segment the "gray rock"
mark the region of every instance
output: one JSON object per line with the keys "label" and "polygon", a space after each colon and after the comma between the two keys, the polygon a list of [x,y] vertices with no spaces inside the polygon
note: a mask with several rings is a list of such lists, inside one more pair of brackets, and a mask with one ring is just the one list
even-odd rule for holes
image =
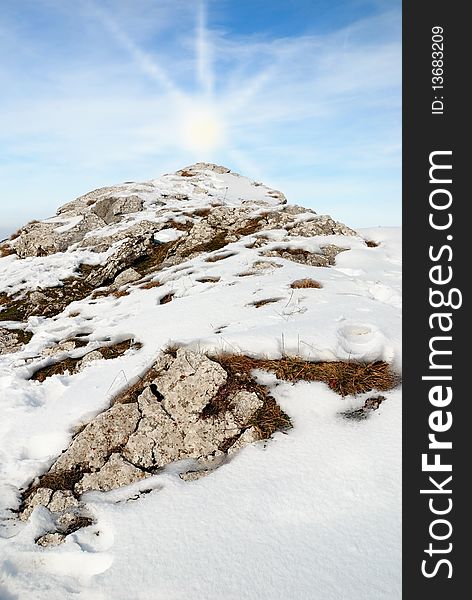
{"label": "gray rock", "polygon": [[137,405],[133,404],[116,404],[106,411],[97,416],[94,420],[85,427],[83,431],[76,436],[69,447],[51,467],[51,471],[72,471],[79,465],[86,469],[98,469],[103,466],[111,453],[112,449],[123,447],[136,427],[140,416]]}
{"label": "gray rock", "polygon": [[20,520],[27,520],[33,511],[36,506],[47,506],[54,491],[48,488],[44,488],[40,487],[34,491],[31,495],[29,495],[24,504],[24,508],[20,514]]}
{"label": "gray rock", "polygon": [[244,447],[261,439],[261,437],[255,427],[251,427],[246,429],[230,448],[227,451],[229,456],[230,456],[236,453]]}
{"label": "gray rock", "polygon": [[182,348],[177,351],[177,355],[167,370],[153,381],[163,398],[162,405],[175,421],[182,423],[188,423],[196,421],[204,408],[216,394],[218,390],[227,380],[227,375],[223,367],[202,354]]}
{"label": "gray rock", "polygon": [[227,385],[228,375],[220,364],[201,353],[182,347],[174,354],[160,353],[152,368],[152,378],[148,378],[137,398],[133,395],[128,403],[117,403],[96,417],[74,438],[69,447],[53,464],[45,481],[54,482],[55,487],[62,481],[74,489],[54,490],[42,485],[28,495],[21,514],[22,519],[27,519],[36,505],[46,506],[55,516],[60,533],[67,533],[91,521],[84,518],[80,495],[89,490],[107,491],[139,481],[174,461],[185,459],[195,459],[197,467],[181,474],[182,479],[189,481],[199,478],[213,471],[224,462],[228,456],[247,444],[261,439],[257,429],[248,425],[255,414],[263,405],[263,401],[255,392],[243,388],[235,390]]}
{"label": "gray rock", "polygon": [[237,393],[231,400],[230,407],[238,423],[245,425],[263,405],[263,401],[258,397],[256,393],[244,390]]}
{"label": "gray rock", "polygon": [[149,475],[123,459],[121,455],[117,453],[113,453],[105,464],[99,471],[92,473],[86,473],[81,480],[75,487],[76,493],[81,494],[86,491],[95,490],[107,491],[133,483]]}
{"label": "gray rock", "polygon": [[12,245],[20,258],[42,256],[65,251],[72,245],[82,240],[87,233],[101,227],[105,224],[98,216],[90,213],[83,214],[81,220],[68,229],[61,231],[62,225],[67,226],[67,219],[74,219],[81,214],[65,212],[60,214],[64,219],[64,225],[58,222],[54,223],[50,223],[43,221],[35,222],[28,225],[21,230],[19,235],[16,239],[12,241]]}
{"label": "gray rock", "polygon": [[139,197],[135,195],[131,195],[126,197],[107,197],[97,200],[91,208],[91,212],[97,215],[104,223],[109,224],[120,221],[122,216],[128,214],[142,211],[143,207],[143,200]]}
{"label": "gray rock", "polygon": [[64,511],[73,507],[78,507],[79,503],[73,494],[71,490],[58,490],[53,493],[47,505],[48,509],[53,512],[60,512]]}
{"label": "gray rock", "polygon": [[179,459],[182,453],[183,443],[183,437],[181,429],[177,426],[173,418],[164,408],[161,404],[148,386],[140,396],[138,401],[141,418],[136,431],[132,433],[123,451],[123,456],[132,463],[144,468],[159,467]]}
{"label": "gray rock", "polygon": [[45,534],[36,540],[36,544],[45,547],[52,547],[57,546],[61,544],[65,541],[65,535],[58,532],[50,533]]}
{"label": "gray rock", "polygon": [[134,282],[138,280],[142,277],[136,270],[132,268],[128,268],[123,271],[115,278],[114,282],[114,286],[119,287],[126,284]]}
{"label": "gray rock", "polygon": [[86,365],[91,363],[97,360],[99,360],[103,359],[103,357],[102,353],[98,350],[94,350],[84,355],[84,357],[77,363],[76,367],[75,372],[78,372],[82,370]]}

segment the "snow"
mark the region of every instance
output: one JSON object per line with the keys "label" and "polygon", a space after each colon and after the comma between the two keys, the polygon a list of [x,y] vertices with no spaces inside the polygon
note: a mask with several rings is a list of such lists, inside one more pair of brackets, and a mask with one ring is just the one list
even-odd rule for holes
{"label": "snow", "polygon": [[95,265],[104,264],[111,253],[116,249],[116,244],[106,252],[98,253],[85,249],[80,249],[73,252],[61,252],[43,257],[29,257],[21,260],[13,255],[2,259],[2,265],[0,284],[0,293],[5,292],[11,295],[17,294],[27,290],[33,290],[43,288],[61,286],[63,281],[77,273],[80,264]]}
{"label": "snow", "polygon": [[68,231],[72,229],[78,225],[83,219],[83,215],[79,215],[71,217],[65,218],[59,216],[47,219],[42,222],[54,224],[55,223],[63,223],[60,226],[55,228],[53,232],[59,233],[63,233]]}
{"label": "snow", "polygon": [[[238,599],[395,600],[401,596],[401,390],[383,393],[387,399],[369,419],[360,422],[344,419],[339,413],[362,406],[367,396],[342,398],[321,383],[285,383],[266,373],[257,373],[295,424],[287,434],[277,433],[271,440],[246,447],[213,474],[191,483],[182,481],[173,465],[154,477],[111,493],[87,493],[85,500],[97,523],[69,536],[63,545],[46,549],[33,542],[51,527],[49,511],[39,506],[27,523],[20,523],[10,511],[18,506],[19,490],[44,471],[68,445],[76,428],[107,407],[112,396],[124,385],[144,372],[164,345],[174,341],[204,350],[242,352],[255,356],[277,357],[293,354],[312,360],[385,360],[401,370],[401,232],[399,228],[376,228],[360,231],[362,238],[379,242],[378,247],[368,248],[360,237],[334,236],[292,239],[290,247],[316,251],[328,243],[346,247],[332,268],[310,267],[275,257],[263,257],[247,246],[250,236],[212,254],[229,255],[223,260],[206,263],[207,253],[158,274],[162,286],[144,290],[134,285],[129,296],[78,300],[55,318],[29,317],[28,328],[34,335],[29,344],[15,354],[0,356],[0,390],[2,409],[0,431],[0,599],[60,600]],[[213,193],[232,206],[249,196],[278,205],[265,188],[236,175],[207,172],[204,180],[193,183],[171,174],[138,190],[149,206],[167,192],[190,193],[185,210],[209,204]],[[95,254],[84,249],[20,261],[12,257],[3,258],[0,291],[18,292],[43,286],[58,285],[82,263],[103,264],[109,253]],[[90,344],[80,352],[93,350],[99,342],[112,343],[132,336],[144,345],[114,360],[92,362],[78,375],[54,375],[41,384],[27,378],[46,361],[39,356],[46,347],[81,333]],[[321,289],[291,289],[290,283],[309,276],[321,283]],[[280,246],[286,232],[271,231],[264,250]],[[183,233],[167,227],[156,234],[158,241],[171,241]],[[160,305],[159,299],[174,291],[174,301]],[[253,303],[263,298],[276,300],[257,309]],[[255,258],[270,265],[265,269],[255,269]],[[216,283],[200,282],[205,277],[220,278]],[[196,183],[209,193],[195,193]],[[166,198],[166,210],[175,202]]]}

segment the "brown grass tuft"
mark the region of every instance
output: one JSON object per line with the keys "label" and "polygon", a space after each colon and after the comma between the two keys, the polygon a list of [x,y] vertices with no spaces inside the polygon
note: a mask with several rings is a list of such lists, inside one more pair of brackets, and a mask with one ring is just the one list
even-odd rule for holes
{"label": "brown grass tuft", "polygon": [[262,299],[254,302],[249,305],[256,307],[257,308],[258,308],[271,303],[275,303],[282,299],[280,298],[269,298],[267,299]]}
{"label": "brown grass tuft", "polygon": [[220,281],[220,277],[215,277],[210,276],[206,277],[203,277],[196,280],[197,282],[202,283],[215,283],[219,281]]}
{"label": "brown grass tuft", "polygon": [[140,257],[133,262],[130,266],[140,273],[143,276],[147,275],[158,270],[166,259],[172,252],[175,247],[180,243],[180,239],[175,241],[159,244],[148,250],[146,255]]}
{"label": "brown grass tuft", "polygon": [[118,290],[114,290],[110,293],[116,298],[119,298],[124,297],[130,295],[130,291],[126,289],[119,289]]}
{"label": "brown grass tuft", "polygon": [[187,221],[184,223],[174,220],[172,220],[167,223],[166,224],[168,228],[173,228],[182,231],[188,231],[192,228],[193,224],[191,221]]}
{"label": "brown grass tuft", "polygon": [[319,282],[310,278],[306,278],[302,279],[293,281],[290,287],[293,289],[299,289],[312,288],[321,289],[323,285]]}
{"label": "brown grass tuft", "polygon": [[367,240],[366,239],[365,244],[370,248],[378,247],[379,245],[379,243],[373,240]]}
{"label": "brown grass tuft", "polygon": [[175,293],[176,292],[171,292],[167,294],[160,299],[160,303],[161,305],[164,304],[171,302],[173,300]]}
{"label": "brown grass tuft", "polygon": [[194,210],[191,214],[192,216],[203,217],[208,216],[211,212],[211,208],[207,207],[208,208],[201,208]]}
{"label": "brown grass tuft", "polygon": [[142,289],[150,289],[161,286],[162,285],[159,280],[154,280],[145,283],[139,286],[141,290]]}
{"label": "brown grass tuft", "polygon": [[227,410],[234,394],[241,390],[256,393],[263,402],[263,405],[255,414],[247,426],[253,426],[259,433],[262,439],[268,439],[276,430],[285,430],[291,427],[291,422],[289,417],[278,405],[265,386],[258,384],[251,375],[251,369],[240,369],[240,363],[232,360],[233,356],[223,355],[219,357],[211,357],[211,359],[219,363],[226,371],[228,376],[227,381],[220,389],[216,395],[204,409],[202,416],[208,418],[219,414]]}
{"label": "brown grass tuft", "polygon": [[1,246],[0,244],[0,257],[4,257],[12,255],[15,255],[16,253],[15,249],[10,246],[6,244],[2,244]]}
{"label": "brown grass tuft", "polygon": [[256,359],[241,355],[226,355],[217,359],[223,366],[230,365],[236,370],[248,373],[253,369],[260,369],[273,372],[278,379],[295,382],[300,380],[309,381],[318,381],[326,383],[332,390],[343,396],[367,392],[373,390],[385,391],[393,388],[398,384],[399,378],[392,372],[388,363],[381,361],[366,363],[334,361],[330,362],[310,362],[297,357],[285,357],[281,359]]}

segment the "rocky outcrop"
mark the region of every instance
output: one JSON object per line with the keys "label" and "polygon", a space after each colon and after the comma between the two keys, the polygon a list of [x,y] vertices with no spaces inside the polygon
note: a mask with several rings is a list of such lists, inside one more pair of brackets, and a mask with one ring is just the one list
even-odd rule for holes
{"label": "rocky outcrop", "polygon": [[[192,480],[208,473],[224,462],[225,458],[248,444],[268,436],[267,430],[258,428],[258,419],[264,420],[265,406],[273,413],[275,402],[264,389],[249,378],[239,380],[216,360],[183,347],[174,354],[161,353],[138,389],[134,386],[120,396],[110,408],[96,417],[77,434],[69,446],[46,473],[26,491],[20,517],[26,520],[37,505],[46,506],[63,523],[55,533],[64,533],[64,524],[82,514],[83,504],[80,498],[83,493],[90,490],[106,491],[129,484],[150,476],[169,463],[183,459],[194,459],[196,467],[181,474],[183,479]],[[280,420],[275,422],[274,428],[288,426],[289,419],[279,410]],[[57,536],[41,540],[43,544],[57,542]]]}
{"label": "rocky outcrop", "polygon": [[[344,249],[326,244],[319,253],[293,248],[291,242],[316,236],[341,235],[356,235],[353,230],[327,216],[316,214],[313,210],[287,204],[283,194],[233,173],[225,167],[203,163],[197,163],[160,179],[142,183],[129,183],[95,190],[59,208],[55,217],[41,221],[33,221],[21,229],[4,249],[5,260],[13,260],[8,254],[16,254],[18,258],[41,258],[61,252],[81,252],[81,266],[71,268],[69,276],[61,274],[61,284],[54,287],[33,286],[18,293],[0,293],[0,321],[25,321],[32,316],[52,317],[63,311],[71,302],[81,300],[90,295],[98,288],[105,288],[99,294],[126,293],[127,287],[154,273],[202,255],[209,261],[222,257],[211,254],[246,237],[250,238],[246,247],[254,247],[256,260],[264,255],[280,257],[313,266],[331,266],[337,253]],[[106,252],[106,259],[84,258],[84,250],[94,254]],[[274,231],[281,244],[275,248],[270,243]]]}

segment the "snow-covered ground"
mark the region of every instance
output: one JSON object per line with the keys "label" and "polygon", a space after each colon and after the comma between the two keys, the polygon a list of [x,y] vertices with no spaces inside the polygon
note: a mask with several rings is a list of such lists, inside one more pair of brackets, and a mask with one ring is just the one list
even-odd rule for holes
{"label": "snow-covered ground", "polygon": [[[273,265],[246,277],[254,258],[245,238],[224,248],[234,254],[211,264],[200,257],[164,270],[159,276],[161,287],[133,290],[129,296],[77,301],[55,318],[30,317],[28,328],[35,336],[23,350],[0,357],[1,420],[0,425],[0,599],[80,600],[286,600],[395,600],[401,598],[401,397],[399,389],[383,393],[387,399],[366,421],[345,420],[339,413],[362,406],[368,395],[342,398],[322,383],[289,384],[261,371],[258,375],[294,423],[291,430],[245,448],[211,475],[190,483],[182,481],[174,467],[132,486],[106,493],[90,492],[84,497],[97,523],[70,535],[62,546],[44,549],[33,543],[51,525],[47,509],[38,506],[28,523],[19,522],[8,509],[18,506],[19,490],[44,471],[68,445],[77,426],[107,407],[114,392],[144,371],[164,345],[174,341],[205,350],[229,351],[276,358],[288,353],[314,360],[384,360],[401,370],[401,229],[377,228],[360,231],[363,238],[378,241],[378,247],[368,248],[360,237],[304,238],[303,248],[312,251],[329,242],[349,248],[338,255],[333,268],[309,267],[279,258],[269,258]],[[93,348],[93,340],[120,340],[132,336],[144,346],[112,361],[96,360],[77,375],[55,375],[40,384],[27,378],[45,361],[37,357],[46,346],[85,332]],[[33,278],[45,278],[53,286],[58,272],[52,263],[59,260],[65,270],[75,268],[77,256],[63,254],[30,260]],[[2,289],[20,289],[29,263],[15,258],[3,258]],[[322,283],[322,289],[290,289],[292,281],[309,276]],[[174,301],[159,306],[159,299],[173,291]],[[274,230],[266,250],[281,244]],[[271,298],[277,300],[255,309],[254,301]],[[176,231],[164,234],[165,240],[175,239]],[[214,284],[197,280],[214,277]],[[139,489],[153,492],[139,495]]]}

